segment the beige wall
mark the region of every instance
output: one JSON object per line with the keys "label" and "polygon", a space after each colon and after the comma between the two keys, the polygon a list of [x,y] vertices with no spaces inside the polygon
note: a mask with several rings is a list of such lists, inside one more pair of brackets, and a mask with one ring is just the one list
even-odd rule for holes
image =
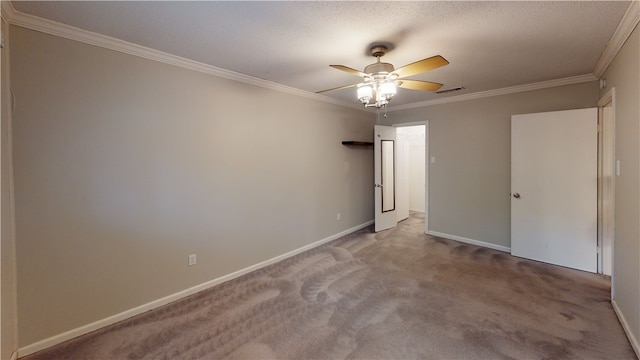
{"label": "beige wall", "polygon": [[[207,75],[12,26],[11,79],[16,98],[14,121],[14,152],[18,277],[19,343],[24,346],[247,267],[370,221],[373,216],[373,152],[369,149],[353,149],[341,145],[342,140],[373,140],[373,118],[372,114]],[[187,267],[187,255],[197,253],[198,265]]]}
{"label": "beige wall", "polygon": [[510,122],[512,114],[530,113],[592,107],[597,106],[598,86],[596,81],[587,83],[466,101],[391,112],[385,120],[386,125],[406,122],[429,121],[429,155],[436,158],[436,164],[429,164],[429,229],[436,232],[510,248]]}
{"label": "beige wall", "polygon": [[631,332],[631,336],[635,341],[636,351],[640,351],[638,347],[640,341],[640,175],[640,29],[636,28],[603,76],[607,81],[607,87],[601,91],[602,96],[613,87],[615,87],[615,124],[616,128],[615,139],[616,158],[621,164],[620,175],[615,178],[615,229],[613,274],[614,286],[614,299]]}
{"label": "beige wall", "polygon": [[0,177],[0,195],[1,203],[0,214],[1,218],[0,229],[0,265],[1,282],[0,295],[0,335],[0,359],[9,359],[13,351],[17,349],[16,317],[17,313],[16,300],[16,275],[15,246],[12,234],[11,169],[11,154],[9,125],[10,121],[9,61],[8,55],[10,44],[7,24],[2,20],[1,24],[2,32],[5,36],[5,46],[1,51],[1,95],[2,100],[1,107],[1,123],[0,154],[1,158]]}
{"label": "beige wall", "polygon": [[[341,146],[341,140],[371,140],[372,115],[365,113],[202,74],[12,26],[11,75],[17,106],[14,118],[14,147],[20,341],[21,347],[238,270],[366,222],[372,218],[372,151]],[[385,124],[430,120],[430,151],[437,161],[430,165],[430,228],[434,231],[510,247],[510,115],[596,106],[599,95],[596,82],[391,112]],[[640,331],[639,257],[640,213],[639,149],[640,133],[640,49],[637,30],[606,73],[609,84],[617,90],[617,153],[624,169],[616,184],[616,300],[637,338]],[[17,341],[4,315],[13,311],[7,297],[16,281],[5,279],[15,259],[5,259],[10,250],[5,204],[8,163],[5,76],[3,76],[2,133],[2,359],[8,354],[5,344]],[[198,253],[198,265],[190,268],[185,265],[189,253]],[[336,221],[336,212],[341,212],[342,221]]]}

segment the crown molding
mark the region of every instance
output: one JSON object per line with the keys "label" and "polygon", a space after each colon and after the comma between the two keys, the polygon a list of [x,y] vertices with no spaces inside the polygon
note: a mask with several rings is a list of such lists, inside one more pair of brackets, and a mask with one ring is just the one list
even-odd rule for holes
{"label": "crown molding", "polygon": [[6,0],[1,0],[0,3],[0,7],[1,17],[7,22],[9,22],[9,19],[15,17],[15,10],[13,6],[10,1]]}
{"label": "crown molding", "polygon": [[424,101],[403,105],[389,107],[387,111],[394,111],[425,107],[434,105],[464,101],[510,94],[516,93],[543,89],[561,86],[570,85],[594,81],[598,79],[592,74],[581,75],[558,79],[528,84],[483,91],[438,99]]}
{"label": "crown molding", "polygon": [[340,100],[265,80],[213,66],[139,45],[127,42],[123,40],[85,30],[32,15],[16,11],[10,1],[2,0],[2,14],[10,24],[45,33],[116,51],[207,74],[252,85],[293,95],[299,96],[359,110],[363,110],[360,104],[353,103]]}
{"label": "crown molding", "polygon": [[617,27],[608,44],[595,66],[592,73],[599,79],[604,73],[640,21],[640,1],[634,0],[631,3]]}
{"label": "crown molding", "polygon": [[[10,24],[112,50],[219,77],[290,94],[363,111],[369,111],[359,104],[345,101],[283,85],[206,64],[107,36],[17,11],[9,0],[1,0],[2,17]],[[601,76],[640,20],[640,1],[632,1],[600,59],[594,69],[593,74],[588,74],[541,82],[454,96],[402,105],[388,107],[388,111],[394,111],[476,99],[547,88],[582,83],[596,80]]]}

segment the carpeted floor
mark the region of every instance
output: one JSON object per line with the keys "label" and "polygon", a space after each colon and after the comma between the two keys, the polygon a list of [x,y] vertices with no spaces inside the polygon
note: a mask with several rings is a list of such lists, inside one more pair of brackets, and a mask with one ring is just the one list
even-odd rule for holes
{"label": "carpeted floor", "polygon": [[395,228],[377,234],[365,229],[294,257],[171,304],[35,354],[26,359],[285,359],[636,359],[609,302],[610,284],[606,277],[512,257],[506,253],[425,235],[423,214],[413,213]]}

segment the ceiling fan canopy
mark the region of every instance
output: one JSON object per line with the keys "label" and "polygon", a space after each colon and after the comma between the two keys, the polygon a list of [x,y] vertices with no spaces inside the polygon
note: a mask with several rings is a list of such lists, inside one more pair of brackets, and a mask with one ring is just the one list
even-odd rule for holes
{"label": "ceiling fan canopy", "polygon": [[[447,60],[439,55],[420,60],[397,69],[396,70],[392,64],[380,61],[380,58],[385,55],[388,49],[385,45],[377,45],[372,47],[370,51],[371,55],[377,58],[376,62],[365,67],[363,72],[343,65],[330,65],[331,67],[363,78],[364,82],[360,83],[343,86],[316,92],[320,93],[354,87],[358,87],[358,99],[367,107],[386,107],[390,100],[395,94],[398,87],[414,90],[435,92],[441,88],[443,84],[432,82],[417,80],[403,79],[405,78],[441,67],[450,63]],[[370,103],[371,99],[375,102]]]}

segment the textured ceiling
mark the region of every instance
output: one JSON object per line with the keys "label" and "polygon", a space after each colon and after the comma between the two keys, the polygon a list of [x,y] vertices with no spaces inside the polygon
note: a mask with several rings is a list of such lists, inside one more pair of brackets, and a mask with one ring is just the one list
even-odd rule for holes
{"label": "textured ceiling", "polygon": [[[312,92],[359,82],[358,77],[330,68],[328,64],[341,64],[360,70],[376,60],[367,53],[371,45],[382,43],[393,48],[383,59],[397,67],[438,54],[449,60],[450,65],[410,78],[444,83],[443,89],[465,86],[466,90],[443,95],[401,89],[390,105],[399,105],[450,96],[532,83],[591,73],[630,3],[610,1],[564,2],[490,2],[486,1],[362,2],[327,1],[299,2],[264,1],[256,2],[159,2],[141,1],[88,2],[54,1],[37,2],[20,1],[12,3],[16,10],[109,36],[254,77]],[[331,97],[355,103],[355,89],[324,93]]]}

